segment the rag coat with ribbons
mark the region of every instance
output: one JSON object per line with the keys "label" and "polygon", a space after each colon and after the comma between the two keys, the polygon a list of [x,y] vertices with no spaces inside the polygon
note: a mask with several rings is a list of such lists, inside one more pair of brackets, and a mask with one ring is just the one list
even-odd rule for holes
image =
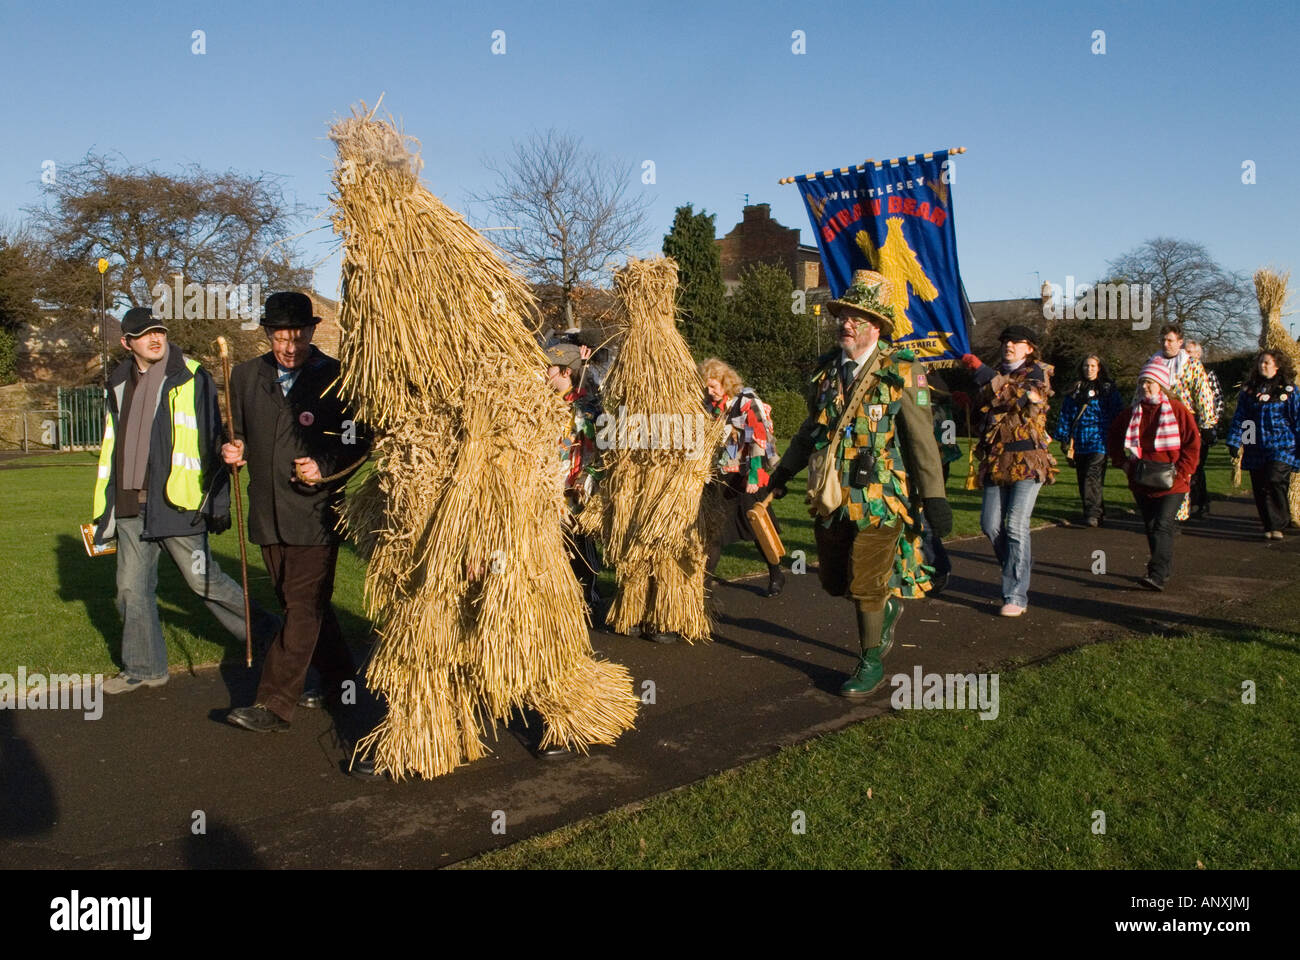
{"label": "rag coat with ribbons", "polygon": [[[840,510],[823,523],[846,517],[860,528],[888,526],[901,520],[904,526],[890,591],[896,596],[914,597],[929,589],[928,576],[921,568],[919,500],[946,497],[941,460],[933,429],[930,391],[923,368],[910,350],[889,350],[882,341],[857,376],[869,378],[858,408],[841,436],[830,437],[852,390],[846,389],[839,372],[842,351],[837,349],[823,356],[808,388],[809,416],[792,439],[773,480],[794,475],[805,467],[812,452],[837,443],[835,463],[843,495]],[[859,457],[872,458],[867,469],[857,470]]]}

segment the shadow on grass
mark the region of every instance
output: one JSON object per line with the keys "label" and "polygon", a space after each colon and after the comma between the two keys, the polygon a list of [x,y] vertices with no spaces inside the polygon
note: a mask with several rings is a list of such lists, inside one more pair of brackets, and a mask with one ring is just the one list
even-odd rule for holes
{"label": "shadow on grass", "polygon": [[87,557],[84,546],[80,539],[62,533],[57,540],[55,550],[59,588],[58,596],[61,600],[83,604],[88,621],[103,635],[105,647],[116,664],[121,666],[121,634],[122,622],[116,608],[116,556],[93,558]]}

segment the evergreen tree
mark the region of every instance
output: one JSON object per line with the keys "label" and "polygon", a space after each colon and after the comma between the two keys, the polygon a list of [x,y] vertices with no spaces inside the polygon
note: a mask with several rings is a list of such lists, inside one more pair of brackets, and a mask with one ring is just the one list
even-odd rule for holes
{"label": "evergreen tree", "polygon": [[739,285],[728,301],[718,355],[738,370],[747,383],[760,391],[801,390],[815,358],[815,318],[810,311],[798,312],[792,279],[787,271],[779,266],[757,263],[741,271]]}
{"label": "evergreen tree", "polygon": [[663,252],[677,261],[679,269],[677,305],[682,322],[682,332],[698,360],[721,351],[720,335],[726,304],[719,252],[715,240],[715,214],[694,213],[691,203],[677,208],[673,226],[664,239]]}
{"label": "evergreen tree", "polygon": [[36,302],[38,290],[38,278],[25,242],[12,243],[7,236],[0,234],[0,385],[11,383],[16,379],[16,344],[23,324],[37,322],[40,312]]}

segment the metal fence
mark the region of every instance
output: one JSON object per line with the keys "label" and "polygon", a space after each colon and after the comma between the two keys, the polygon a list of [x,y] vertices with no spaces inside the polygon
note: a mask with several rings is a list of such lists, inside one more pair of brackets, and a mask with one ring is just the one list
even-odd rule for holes
{"label": "metal fence", "polygon": [[99,447],[102,438],[105,408],[104,389],[100,386],[75,388],[58,388],[57,445],[59,449],[85,449]]}

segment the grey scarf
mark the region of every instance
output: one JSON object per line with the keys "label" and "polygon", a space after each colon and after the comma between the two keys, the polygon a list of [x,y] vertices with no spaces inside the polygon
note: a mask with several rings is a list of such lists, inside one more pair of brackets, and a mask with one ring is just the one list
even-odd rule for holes
{"label": "grey scarf", "polygon": [[163,357],[143,373],[134,390],[126,421],[126,431],[123,440],[123,475],[119,482],[120,488],[126,490],[142,489],[147,471],[152,426],[161,388],[166,378],[166,369],[171,347],[169,343]]}

